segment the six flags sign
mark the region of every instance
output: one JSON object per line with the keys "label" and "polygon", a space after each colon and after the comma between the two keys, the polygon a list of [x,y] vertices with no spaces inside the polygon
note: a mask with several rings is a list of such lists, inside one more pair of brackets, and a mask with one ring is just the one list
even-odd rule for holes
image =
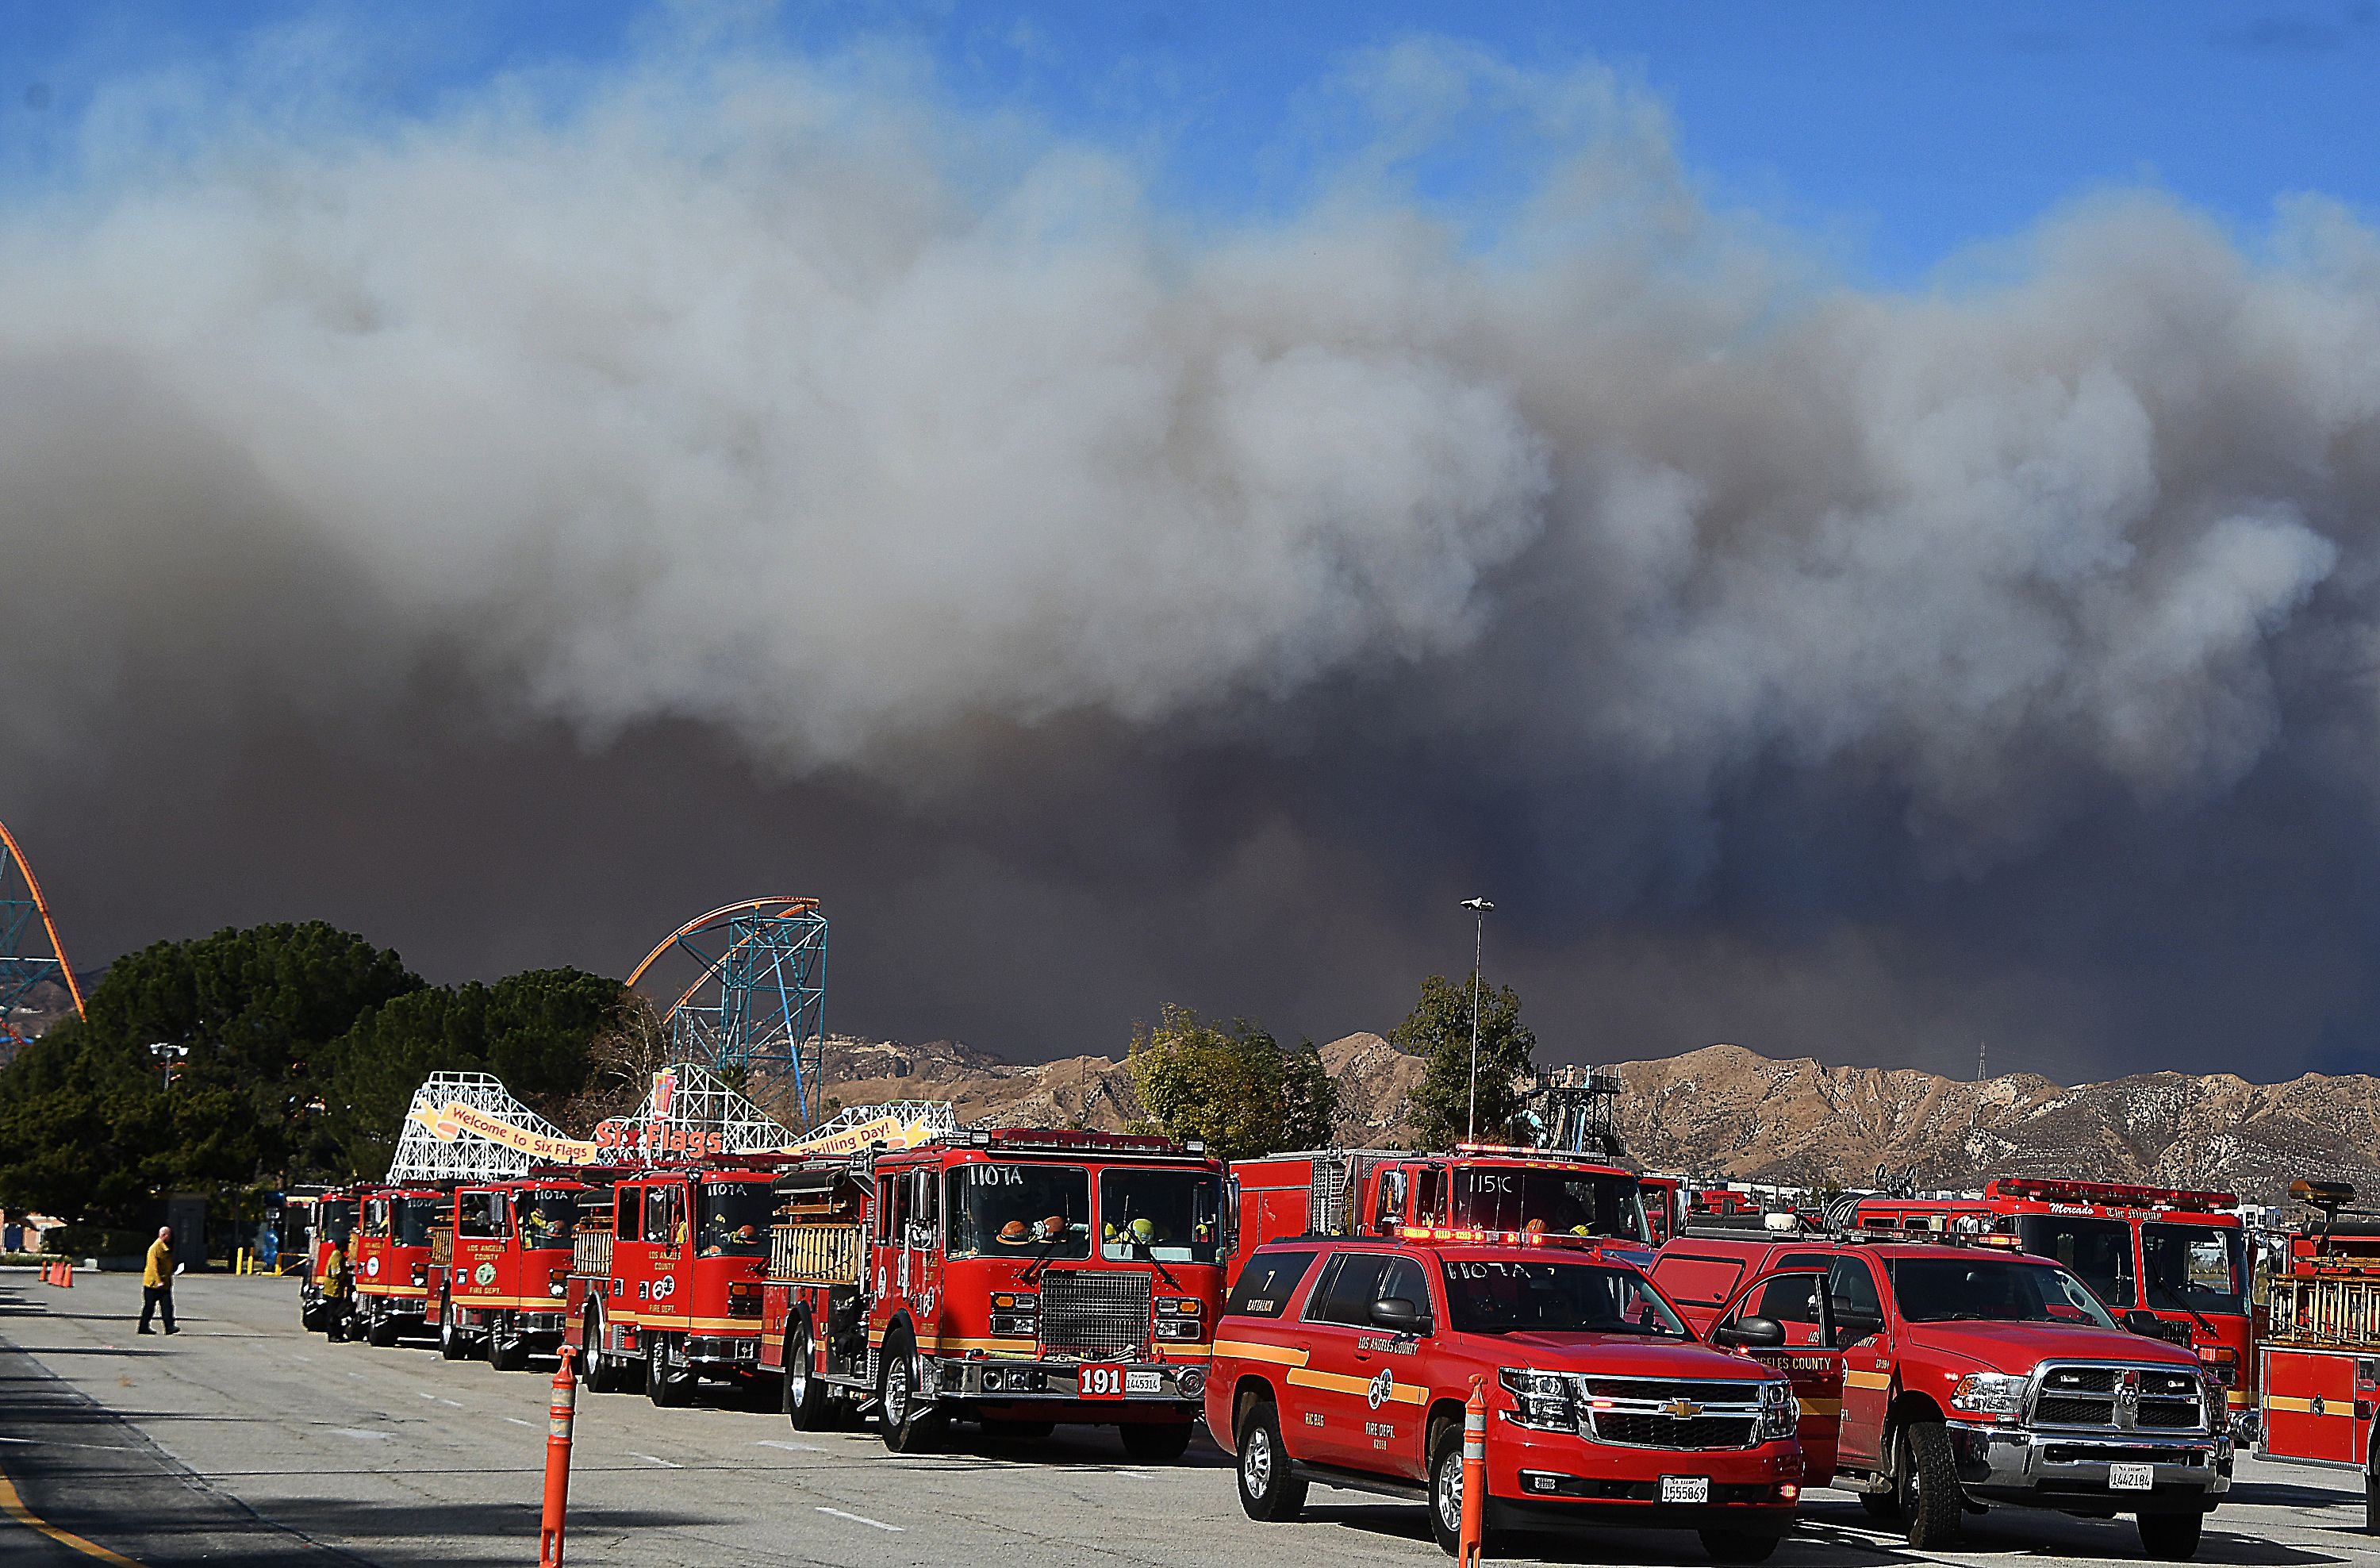
{"label": "six flags sign", "polygon": [[[593,1139],[577,1139],[537,1132],[475,1107],[451,1102],[443,1106],[414,1109],[407,1115],[443,1143],[468,1136],[519,1151],[541,1161],[563,1164],[616,1163],[625,1156],[649,1159],[698,1158],[727,1152],[722,1131],[659,1122],[611,1120],[598,1125]],[[887,1115],[827,1135],[776,1148],[735,1152],[829,1156],[853,1152],[880,1142],[891,1148],[909,1148],[936,1136],[929,1124]]]}

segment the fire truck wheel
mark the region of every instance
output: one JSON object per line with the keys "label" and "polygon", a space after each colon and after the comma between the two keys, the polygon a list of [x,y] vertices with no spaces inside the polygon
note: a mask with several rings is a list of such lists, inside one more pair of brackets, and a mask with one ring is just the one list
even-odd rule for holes
{"label": "fire truck wheel", "polygon": [[1779,1539],[1777,1536],[1726,1529],[1706,1529],[1698,1532],[1706,1553],[1716,1562],[1730,1564],[1746,1564],[1765,1562],[1776,1552]]}
{"label": "fire truck wheel", "polygon": [[1186,1450],[1193,1432],[1192,1424],[1186,1421],[1124,1425],[1121,1429],[1123,1448],[1127,1456],[1135,1462],[1146,1464],[1169,1464],[1180,1459]]}
{"label": "fire truck wheel", "polygon": [[2380,1476],[2367,1470],[2364,1491],[2365,1499],[2365,1531],[2371,1534],[2380,1534]]}
{"label": "fire truck wheel", "polygon": [[507,1313],[491,1324],[488,1352],[490,1366],[498,1371],[514,1371],[525,1369],[529,1362],[526,1338],[519,1334],[512,1314]]}
{"label": "fire truck wheel", "polygon": [[832,1392],[814,1371],[813,1345],[807,1325],[796,1328],[786,1344],[782,1389],[782,1409],[796,1430],[816,1431],[824,1428],[831,1419]]}
{"label": "fire truck wheel", "polygon": [[928,1403],[919,1398],[917,1360],[906,1337],[888,1341],[880,1358],[878,1416],[880,1433],[888,1451],[898,1453],[913,1452],[923,1446],[932,1426],[934,1414]]}
{"label": "fire truck wheel", "polygon": [[651,1403],[658,1407],[676,1407],[686,1404],[695,1380],[690,1373],[679,1373],[671,1368],[666,1336],[650,1336],[647,1350],[647,1392]]}
{"label": "fire truck wheel", "polygon": [[1237,1442],[1237,1475],[1239,1493],[1245,1513],[1260,1522],[1291,1522],[1297,1518],[1306,1496],[1307,1481],[1290,1474],[1275,1405],[1267,1397],[1252,1405],[1243,1418]]}
{"label": "fire truck wheel", "polygon": [[2152,1559],[2178,1562],[2191,1560],[2199,1550],[2204,1515],[2197,1512],[2140,1514],[2137,1524],[2143,1550]]}
{"label": "fire truck wheel", "polygon": [[468,1343],[461,1332],[451,1300],[442,1300],[439,1334],[439,1349],[443,1358],[451,1361],[463,1359],[468,1356],[469,1350]]}
{"label": "fire truck wheel", "polygon": [[[1460,1555],[1463,1507],[1463,1430],[1460,1422],[1448,1421],[1439,1426],[1429,1447],[1429,1518],[1432,1536],[1447,1555]],[[1491,1535],[1482,1540],[1482,1555],[1492,1555]]]}
{"label": "fire truck wheel", "polygon": [[382,1311],[375,1314],[370,1321],[366,1337],[371,1345],[383,1348],[395,1345],[398,1338],[397,1326],[393,1313]]}
{"label": "fire truck wheel", "polygon": [[1910,1419],[1900,1430],[1896,1457],[1896,1489],[1909,1545],[1918,1550],[1940,1550],[1957,1540],[1964,1504],[1947,1431],[1939,1419]]}
{"label": "fire truck wheel", "polygon": [[624,1385],[618,1360],[603,1351],[604,1331],[601,1308],[590,1304],[583,1321],[581,1360],[588,1387],[594,1393],[613,1393],[622,1392]]}

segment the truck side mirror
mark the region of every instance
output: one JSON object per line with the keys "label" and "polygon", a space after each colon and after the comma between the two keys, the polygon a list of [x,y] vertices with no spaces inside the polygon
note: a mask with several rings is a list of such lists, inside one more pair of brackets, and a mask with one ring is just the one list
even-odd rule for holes
{"label": "truck side mirror", "polygon": [[2153,1312],[2143,1308],[2136,1307],[2128,1310],[2121,1316],[2124,1329],[2135,1334],[2150,1337],[2163,1337],[2163,1320]]}
{"label": "truck side mirror", "polygon": [[1783,1324],[1777,1319],[1760,1317],[1743,1317],[1718,1326],[1712,1331],[1711,1338],[1713,1344],[1734,1348],[1780,1348],[1786,1344],[1786,1331]]}
{"label": "truck side mirror", "polygon": [[1414,1335],[1422,1332],[1425,1321],[1419,1307],[1408,1298],[1400,1296],[1379,1299],[1371,1304],[1369,1314],[1373,1326],[1403,1335]]}

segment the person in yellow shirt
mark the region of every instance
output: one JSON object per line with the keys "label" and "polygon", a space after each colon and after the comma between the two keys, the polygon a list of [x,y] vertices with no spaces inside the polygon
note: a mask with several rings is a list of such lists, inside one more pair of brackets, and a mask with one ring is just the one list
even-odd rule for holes
{"label": "person in yellow shirt", "polygon": [[161,1227],[147,1254],[143,1277],[143,1304],[137,1332],[142,1334],[154,1332],[150,1326],[152,1315],[162,1310],[164,1332],[169,1335],[176,1333],[172,1294],[172,1284],[176,1270],[170,1228]]}

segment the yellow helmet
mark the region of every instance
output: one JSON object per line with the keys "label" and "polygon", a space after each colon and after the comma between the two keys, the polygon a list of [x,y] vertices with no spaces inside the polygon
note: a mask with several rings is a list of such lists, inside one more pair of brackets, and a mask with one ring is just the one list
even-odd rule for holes
{"label": "yellow helmet", "polygon": [[1140,1217],[1130,1222],[1129,1229],[1135,1240],[1146,1244],[1154,1238],[1155,1231],[1153,1223],[1148,1217]]}

